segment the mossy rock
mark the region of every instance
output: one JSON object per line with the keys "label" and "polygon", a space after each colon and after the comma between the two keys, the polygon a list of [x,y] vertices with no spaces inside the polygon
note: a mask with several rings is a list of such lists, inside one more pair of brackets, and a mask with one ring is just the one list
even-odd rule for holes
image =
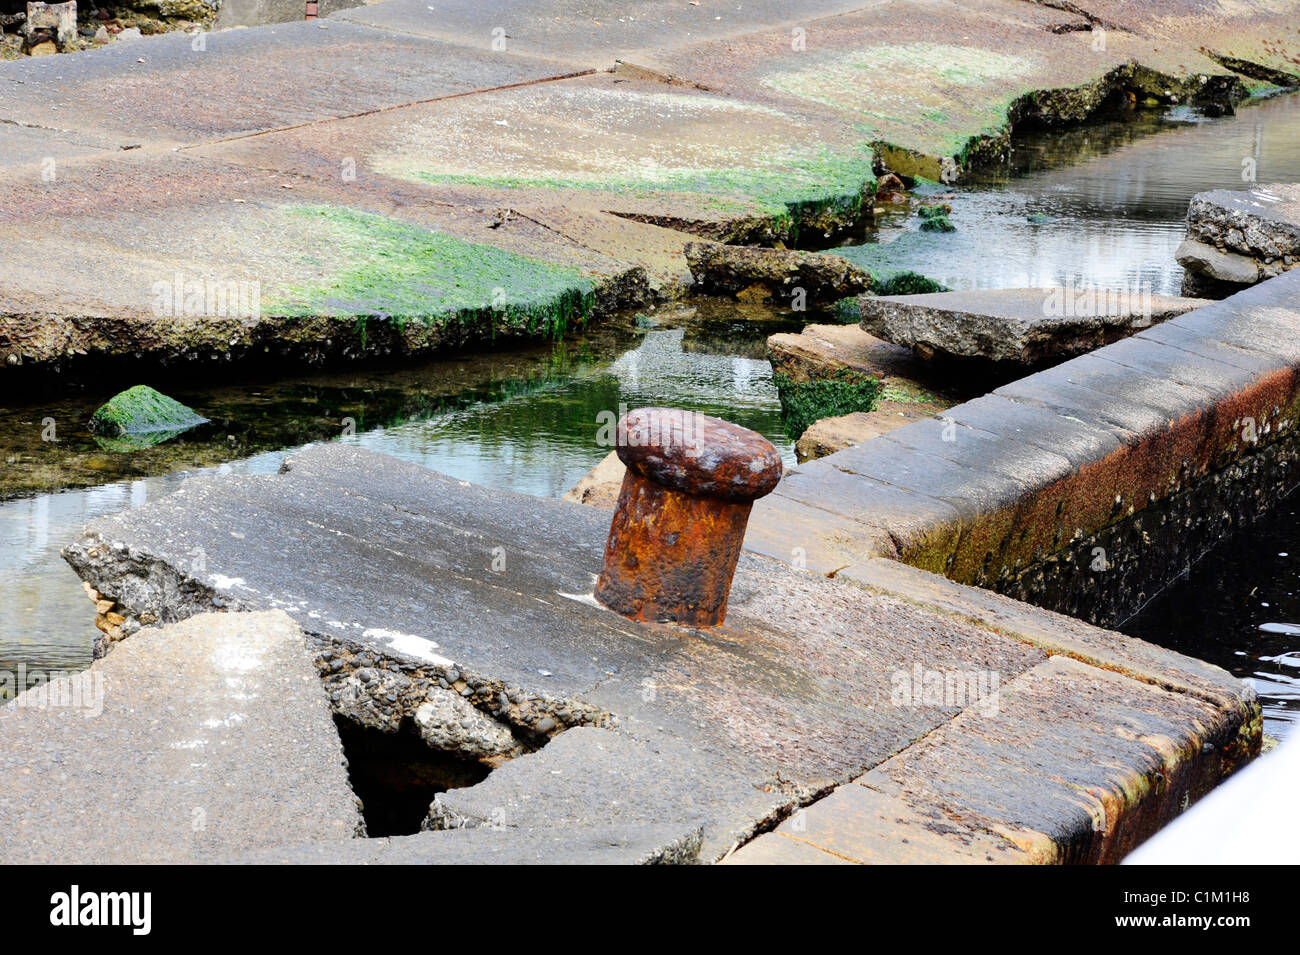
{"label": "mossy rock", "polygon": [[842,369],[833,376],[796,383],[786,374],[776,373],[774,378],[781,404],[786,431],[792,440],[797,440],[813,423],[824,418],[836,417],[854,412],[868,412],[875,408],[880,392],[880,382],[875,378],[858,375],[846,369]]}
{"label": "mossy rock", "polygon": [[872,294],[883,296],[926,294],[949,291],[948,287],[915,271],[903,270],[880,275],[875,281]]}
{"label": "mossy rock", "polygon": [[90,419],[89,428],[94,435],[109,439],[133,438],[138,440],[123,442],[120,448],[110,443],[109,447],[114,450],[137,450],[170,438],[209,421],[188,407],[146,385],[136,385],[116,395],[97,409]]}
{"label": "mossy rock", "polygon": [[918,213],[923,220],[920,227],[921,231],[934,232],[952,232],[956,230],[948,218],[949,207],[942,205],[923,205],[918,207]]}

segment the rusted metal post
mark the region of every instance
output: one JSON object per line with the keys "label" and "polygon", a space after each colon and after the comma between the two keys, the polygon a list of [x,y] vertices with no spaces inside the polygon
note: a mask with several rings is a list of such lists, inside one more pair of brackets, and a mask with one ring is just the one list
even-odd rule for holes
{"label": "rusted metal post", "polygon": [[718,625],[724,620],[729,592],[753,501],[771,491],[780,479],[783,467],[777,449],[759,434],[731,423],[693,412],[664,408],[646,408],[629,411],[618,423],[616,451],[627,468],[612,524],[595,595],[602,604],[629,618],[701,627]]}

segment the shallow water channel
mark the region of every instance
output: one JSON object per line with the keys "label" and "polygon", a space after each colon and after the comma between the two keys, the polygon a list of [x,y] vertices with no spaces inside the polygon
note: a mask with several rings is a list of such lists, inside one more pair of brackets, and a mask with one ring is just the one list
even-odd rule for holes
{"label": "shallow water channel", "polygon": [[[648,404],[672,404],[726,417],[770,437],[794,463],[762,345],[767,336],[829,317],[709,300],[630,313],[550,345],[429,361],[416,365],[295,373],[280,381],[224,379],[219,384],[161,380],[150,382],[195,408],[213,423],[167,444],[129,455],[102,450],[86,432],[85,421],[100,402],[135,381],[103,380],[50,400],[0,396],[0,452],[7,462],[0,485],[0,668],[83,668],[90,660],[93,608],[58,552],[91,518],[142,504],[173,491],[187,477],[206,469],[252,474],[276,472],[285,454],[307,443],[340,439],[477,483],[542,496],[560,496],[604,455],[595,442],[598,412]],[[1244,104],[1235,116],[1207,119],[1180,110],[1142,113],[1061,132],[1030,132],[1017,136],[1010,165],[952,193],[954,234],[922,234],[902,208],[886,214],[845,253],[920,272],[956,289],[1076,284],[1177,294],[1182,272],[1173,259],[1190,196],[1211,188],[1243,188],[1243,171],[1252,166],[1259,181],[1300,181],[1300,97],[1290,96]],[[1269,529],[1279,540],[1225,544],[1238,580],[1214,571],[1215,554],[1198,566],[1188,587],[1225,613],[1173,613],[1155,608],[1131,622],[1129,633],[1215,661],[1242,676],[1256,677],[1266,705],[1266,730],[1285,736],[1300,704],[1300,632],[1256,631],[1257,623],[1300,623],[1300,545],[1283,546],[1296,517],[1285,507]]]}

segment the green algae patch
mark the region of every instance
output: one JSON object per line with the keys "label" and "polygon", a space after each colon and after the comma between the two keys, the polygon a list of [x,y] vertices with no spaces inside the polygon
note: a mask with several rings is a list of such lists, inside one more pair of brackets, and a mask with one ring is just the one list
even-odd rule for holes
{"label": "green algae patch", "polygon": [[90,419],[89,428],[101,447],[113,451],[128,452],[154,446],[209,421],[185,405],[145,385],[138,385],[117,394],[98,408]]}
{"label": "green algae patch", "polygon": [[918,208],[918,213],[922,220],[919,230],[930,232],[951,232],[956,231],[948,217],[949,207],[941,205],[923,205]]}
{"label": "green algae patch", "polygon": [[873,272],[873,294],[883,296],[926,294],[949,291],[948,287],[926,276],[911,270]]}
{"label": "green algae patch", "polygon": [[487,340],[503,332],[556,339],[588,318],[595,304],[594,282],[576,269],[543,262],[372,213],[334,206],[302,206],[285,209],[288,214],[311,220],[323,243],[331,245],[336,260],[348,262],[318,283],[283,287],[266,308],[287,317],[337,316],[357,318],[356,333],[364,348],[369,320],[387,320],[400,332],[410,321],[429,326],[467,326]]}
{"label": "green algae patch", "polygon": [[948,291],[948,287],[924,274],[926,263],[950,254],[943,245],[947,240],[934,233],[908,232],[889,242],[878,242],[835,248],[835,253],[870,273],[872,280],[872,295],[885,295],[921,294]]}
{"label": "green algae patch", "polygon": [[539,178],[413,171],[407,177],[423,182],[507,189],[546,189],[587,191],[641,198],[678,194],[690,195],[723,215],[750,215],[756,210],[775,219],[775,225],[794,238],[801,226],[827,231],[854,222],[863,212],[864,200],[874,193],[876,179],[873,169],[875,153],[868,143],[838,152],[828,148],[812,155],[787,155],[768,160],[757,166],[720,168],[656,168],[637,171],[636,175],[614,176],[595,175],[589,178]]}
{"label": "green algae patch", "polygon": [[796,382],[788,376],[779,372],[774,375],[774,381],[779,395],[786,432],[792,440],[797,440],[817,420],[857,412],[868,412],[875,408],[880,392],[880,382],[874,378],[857,375],[847,369],[841,369],[833,376],[801,382]]}

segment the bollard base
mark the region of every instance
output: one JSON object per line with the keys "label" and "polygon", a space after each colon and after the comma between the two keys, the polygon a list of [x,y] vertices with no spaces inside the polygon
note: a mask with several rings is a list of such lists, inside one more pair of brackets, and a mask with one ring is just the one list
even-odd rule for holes
{"label": "bollard base", "polygon": [[737,564],[752,503],[688,496],[654,483],[628,469],[624,479],[606,547],[603,568],[594,594],[598,601],[623,616],[640,621],[673,623],[697,627],[716,626],[723,621],[732,578]]}

